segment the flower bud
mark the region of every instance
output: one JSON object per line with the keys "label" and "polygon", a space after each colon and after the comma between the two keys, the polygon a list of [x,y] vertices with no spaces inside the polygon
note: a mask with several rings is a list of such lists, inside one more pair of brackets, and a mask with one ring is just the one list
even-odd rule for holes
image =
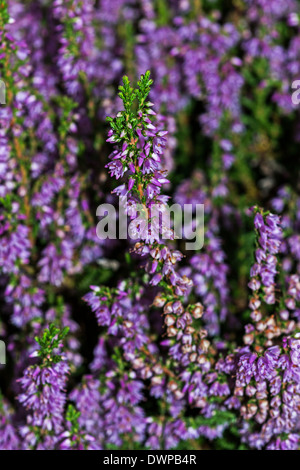
{"label": "flower bud", "polygon": [[176,326],[178,329],[182,329],[183,330],[185,328],[186,324],[185,320],[181,317],[177,318]]}
{"label": "flower bud", "polygon": [[162,374],[163,372],[163,371],[162,367],[158,364],[156,364],[153,368],[153,372],[158,375]]}
{"label": "flower bud", "polygon": [[188,326],[185,330],[185,334],[190,335],[191,335],[195,332],[195,328],[194,328],[190,326]]}
{"label": "flower bud", "polygon": [[160,308],[164,306],[166,301],[166,299],[160,294],[158,294],[155,298],[153,302],[153,305],[156,307]]}
{"label": "flower bud", "polygon": [[246,388],[246,395],[252,397],[250,396],[254,396],[256,392],[256,388],[252,385],[248,385]]}
{"label": "flower bud", "polygon": [[251,315],[251,317],[254,322],[258,322],[262,319],[262,315],[260,311],[256,310],[254,310],[253,312],[252,310],[250,317]]}
{"label": "flower bud", "polygon": [[184,312],[184,315],[183,313],[182,318],[186,323],[188,325],[192,324],[193,320],[193,319],[190,313],[188,312]]}
{"label": "flower bud", "polygon": [[202,339],[207,337],[208,334],[207,330],[203,329],[201,329],[199,333],[200,338],[202,338]]}
{"label": "flower bud", "polygon": [[196,319],[198,319],[202,317],[204,309],[202,304],[201,303],[197,303],[193,309],[192,312],[193,317]]}
{"label": "flower bud", "polygon": [[189,344],[184,344],[181,349],[183,354],[188,354],[192,352],[192,346]]}
{"label": "flower bud", "polygon": [[174,325],[176,321],[176,317],[173,315],[166,315],[165,319],[165,323],[167,327]]}
{"label": "flower bud", "polygon": [[173,380],[169,382],[167,386],[167,388],[171,391],[175,391],[178,387],[175,381],[173,381]]}
{"label": "flower bud", "polygon": [[198,353],[194,352],[190,354],[189,358],[190,362],[195,362],[197,358],[197,354]]}
{"label": "flower bud", "polygon": [[154,376],[153,378],[152,376],[151,383],[151,384],[155,386],[156,385],[161,385],[163,382],[163,377],[158,376]]}
{"label": "flower bud", "polygon": [[173,312],[178,315],[181,315],[184,311],[184,309],[182,303],[179,301],[175,301],[173,304],[172,309],[173,307]]}
{"label": "flower bud", "polygon": [[168,302],[165,306],[163,312],[165,314],[173,313],[173,304],[172,302]]}
{"label": "flower bud", "polygon": [[179,400],[181,400],[184,396],[183,392],[181,392],[181,391],[177,389],[174,394],[176,399]]}
{"label": "flower bud", "polygon": [[252,310],[256,310],[260,307],[261,303],[261,301],[256,297],[252,298],[251,298],[249,302],[249,306]]}
{"label": "flower bud", "polygon": [[147,366],[142,370],[141,375],[143,379],[148,379],[152,377],[152,375],[153,375],[151,370],[149,366]]}
{"label": "flower bud", "polygon": [[265,330],[266,328],[266,326],[264,322],[263,321],[259,321],[256,325],[256,328],[258,332],[261,332]]}
{"label": "flower bud", "polygon": [[201,339],[200,345],[201,349],[205,352],[207,352],[209,348],[210,344],[210,342],[208,340],[204,339],[202,341]]}
{"label": "flower bud", "polygon": [[190,344],[192,343],[192,339],[191,335],[187,334],[184,334],[182,337],[182,343],[185,344]]}
{"label": "flower bud", "polygon": [[243,339],[245,344],[247,345],[251,345],[253,343],[254,339],[254,338],[253,334],[248,334],[244,335]]}
{"label": "flower bud", "polygon": [[172,326],[168,328],[167,329],[167,336],[169,337],[173,337],[177,335],[178,331],[177,329]]}
{"label": "flower bud", "polygon": [[203,408],[205,407],[207,403],[205,398],[203,397],[199,398],[196,402],[196,406],[199,408]]}
{"label": "flower bud", "polygon": [[199,355],[197,359],[197,362],[200,364],[204,364],[206,362],[207,358],[203,355]]}
{"label": "flower bud", "polygon": [[132,364],[134,369],[140,369],[142,367],[144,363],[142,358],[137,358],[133,360]]}

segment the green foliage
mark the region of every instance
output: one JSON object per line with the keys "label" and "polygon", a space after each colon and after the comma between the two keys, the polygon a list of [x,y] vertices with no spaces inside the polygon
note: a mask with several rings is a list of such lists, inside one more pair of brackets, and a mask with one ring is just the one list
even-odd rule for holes
{"label": "green foliage", "polygon": [[8,5],[6,0],[1,0],[0,3],[0,26],[1,30],[3,28],[5,24],[7,24],[9,20]]}
{"label": "green foliage", "polygon": [[63,341],[67,335],[70,327],[65,327],[61,330],[52,323],[48,326],[50,327],[45,329],[41,337],[34,337],[40,347],[37,354],[43,361],[43,365],[46,366],[53,363],[59,363],[62,359],[62,355],[57,353],[57,349],[61,346]]}
{"label": "green foliage", "polygon": [[71,425],[71,434],[76,436],[77,435],[79,434],[80,427],[78,421],[81,413],[80,412],[76,410],[75,406],[71,404],[69,404],[66,413],[66,419]]}

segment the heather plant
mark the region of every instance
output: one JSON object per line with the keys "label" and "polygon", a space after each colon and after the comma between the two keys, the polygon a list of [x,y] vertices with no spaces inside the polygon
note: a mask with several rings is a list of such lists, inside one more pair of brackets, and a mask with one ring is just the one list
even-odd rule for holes
{"label": "heather plant", "polygon": [[[64,450],[151,449],[260,449],[297,450],[299,446],[300,271],[299,108],[292,98],[294,81],[300,80],[299,54],[300,32],[300,6],[297,0],[242,0],[234,2],[207,1],[97,0],[0,0],[0,339],[6,358],[0,363],[0,449]],[[189,208],[190,222],[184,226],[182,238],[161,217],[173,203]],[[114,207],[106,222],[117,227],[121,222],[120,206],[128,222],[128,237],[102,236],[105,216],[97,207]],[[204,241],[203,246],[187,249],[191,231]],[[204,205],[204,225],[197,225],[197,205]]]}

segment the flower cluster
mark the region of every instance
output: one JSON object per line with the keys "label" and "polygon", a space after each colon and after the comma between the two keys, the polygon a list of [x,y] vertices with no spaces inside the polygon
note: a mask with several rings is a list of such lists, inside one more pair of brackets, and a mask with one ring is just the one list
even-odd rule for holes
{"label": "flower cluster", "polygon": [[[63,413],[66,400],[65,389],[69,367],[64,357],[56,353],[62,346],[62,340],[66,336],[68,329],[66,329],[61,332],[51,324],[49,328],[44,331],[42,338],[37,339],[41,349],[32,354],[41,357],[41,365],[37,365],[29,366],[24,372],[23,377],[19,379],[22,391],[18,398],[19,402],[28,410],[26,426],[21,427],[20,432],[24,443],[24,447],[39,448],[45,448],[49,445],[55,446],[55,441],[58,434],[62,431]],[[46,442],[46,446],[44,447],[43,438]]]}
{"label": "flower cluster", "polygon": [[254,226],[258,233],[258,242],[259,246],[255,253],[256,263],[252,266],[250,274],[251,278],[248,286],[254,292],[249,305],[254,312],[252,317],[255,321],[259,321],[262,318],[259,310],[260,304],[258,293],[262,287],[263,293],[263,301],[270,305],[275,304],[275,279],[277,272],[276,266],[277,262],[276,254],[279,253],[281,233],[280,220],[278,216],[271,214],[267,215],[265,221],[262,214],[257,211],[254,221]]}

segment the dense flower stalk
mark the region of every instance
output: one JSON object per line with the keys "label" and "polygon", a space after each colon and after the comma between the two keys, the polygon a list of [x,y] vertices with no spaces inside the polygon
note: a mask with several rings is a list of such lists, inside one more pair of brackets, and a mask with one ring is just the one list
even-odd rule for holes
{"label": "dense flower stalk", "polygon": [[38,340],[41,349],[36,354],[42,358],[41,365],[29,366],[25,371],[23,377],[19,380],[21,385],[22,391],[18,398],[20,402],[28,411],[27,418],[27,424],[20,429],[24,448],[28,447],[40,449],[46,448],[50,445],[54,447],[56,445],[59,433],[63,431],[63,416],[66,399],[65,389],[69,367],[64,356],[55,353],[55,351],[61,347],[61,342],[65,336],[68,330],[67,328],[61,332],[51,324],[49,328],[45,330],[42,338]]}

